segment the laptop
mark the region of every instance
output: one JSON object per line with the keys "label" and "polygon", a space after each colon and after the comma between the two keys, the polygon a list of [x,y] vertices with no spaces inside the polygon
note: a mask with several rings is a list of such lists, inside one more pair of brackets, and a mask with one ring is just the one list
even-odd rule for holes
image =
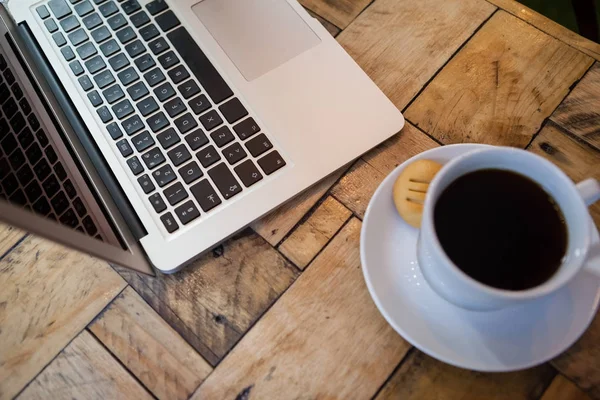
{"label": "laptop", "polygon": [[405,123],[402,115],[318,21],[313,18],[294,0],[9,0],[0,5],[0,220],[125,267],[151,274],[175,272],[243,228],[399,131]]}

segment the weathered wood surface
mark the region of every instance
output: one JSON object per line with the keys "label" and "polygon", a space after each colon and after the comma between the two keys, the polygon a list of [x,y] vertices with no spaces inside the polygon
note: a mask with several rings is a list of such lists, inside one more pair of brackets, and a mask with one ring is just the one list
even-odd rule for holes
{"label": "weathered wood surface", "polygon": [[84,330],[51,362],[21,394],[17,399],[22,400],[47,400],[96,399],[100,400],[109,399],[132,399],[141,400],[153,398],[130,374],[88,331]]}
{"label": "weathered wood surface", "polygon": [[499,400],[519,400],[538,399],[550,383],[556,372],[550,366],[545,365],[519,372],[505,373],[483,373],[470,371],[454,367],[436,360],[414,349],[383,388],[375,400],[418,400],[422,399],[435,400],[474,399]]}
{"label": "weathered wood surface", "polygon": [[11,399],[32,379],[126,286],[124,280],[104,262],[30,235],[0,261],[0,399]]}
{"label": "weathered wood surface", "polygon": [[304,269],[350,217],[352,214],[348,209],[332,197],[328,197],[296,230],[279,246],[278,250],[300,269]]}
{"label": "weathered wood surface", "polygon": [[350,220],[340,232],[292,286],[241,341],[200,387],[193,399],[249,399],[275,399],[304,398],[343,399],[347,398],[366,399],[374,395],[408,350],[409,346],[384,320],[371,300],[362,277],[359,252],[360,221],[354,218]]}
{"label": "weathered wood surface", "polygon": [[564,377],[560,375],[557,375],[552,382],[540,400],[591,400],[590,396],[589,396],[574,384]]}
{"label": "weathered wood surface", "polygon": [[148,305],[132,288],[128,287],[90,324],[89,329],[122,364],[143,383],[145,387],[159,399],[187,399],[212,370],[209,364]]}
{"label": "weathered wood surface", "polygon": [[317,19],[328,31],[333,37],[335,37],[341,32],[340,28],[339,28],[319,15],[308,9],[307,10],[307,11],[312,17]]}
{"label": "weathered wood surface", "polygon": [[567,94],[571,85],[585,73],[593,61],[590,57],[551,37],[523,21],[503,11],[499,11],[484,25],[455,57],[451,60],[407,110],[406,117],[419,127],[445,144],[471,142],[513,146],[525,148],[544,122]]}
{"label": "weathered wood surface", "polygon": [[312,11],[341,29],[345,28],[370,4],[372,0],[298,0],[303,6]]}
{"label": "weathered wood surface", "polygon": [[0,258],[5,254],[26,235],[26,233],[14,227],[0,223]]}
{"label": "weathered wood surface", "polygon": [[555,111],[551,116],[551,120],[588,143],[600,150],[600,63],[596,62],[568,96]]}

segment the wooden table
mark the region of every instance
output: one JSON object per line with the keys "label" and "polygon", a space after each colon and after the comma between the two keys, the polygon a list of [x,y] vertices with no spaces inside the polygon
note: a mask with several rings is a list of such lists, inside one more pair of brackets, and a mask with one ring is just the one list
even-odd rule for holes
{"label": "wooden table", "polygon": [[[243,232],[179,274],[152,278],[123,270],[9,227],[0,226],[0,399],[144,398],[247,399],[583,399],[600,397],[600,315],[577,343],[552,362],[525,371],[502,374],[483,374],[450,367],[412,348],[381,318],[366,289],[359,260],[359,233],[365,209],[376,187],[395,166],[419,152],[448,143],[479,142],[525,148],[555,162],[575,180],[592,176],[600,179],[600,63],[600,47],[510,0],[303,0],[303,4],[318,18],[407,117],[407,125],[400,133]],[[591,208],[596,223],[600,223],[600,204]]]}

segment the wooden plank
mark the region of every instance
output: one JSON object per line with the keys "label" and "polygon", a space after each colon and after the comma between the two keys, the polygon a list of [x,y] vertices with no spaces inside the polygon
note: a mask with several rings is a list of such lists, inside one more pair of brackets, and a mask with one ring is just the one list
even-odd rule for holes
{"label": "wooden plank", "polygon": [[350,217],[352,214],[348,209],[332,197],[328,197],[315,211],[307,220],[303,223],[280,245],[278,250],[298,267],[303,270],[335,234]]}
{"label": "wooden plank", "polygon": [[361,399],[373,396],[410,347],[386,322],[378,312],[369,295],[361,272],[359,251],[360,221],[354,218],[350,220],[340,232],[293,285],[231,352],[199,388],[193,399],[283,399],[306,398],[339,399],[352,398]]}
{"label": "wooden plank", "polygon": [[12,226],[0,223],[0,258],[4,255],[27,234],[25,232]]}
{"label": "wooden plank", "polygon": [[0,338],[0,399],[9,399],[18,392],[90,322],[125,286],[124,280],[104,262],[71,250],[34,236],[29,236],[0,261]]}
{"label": "wooden plank", "polygon": [[[529,150],[548,159],[557,165],[572,179],[577,182],[589,177],[600,179],[600,152],[562,132],[559,127],[550,122],[546,124],[529,148]],[[600,203],[597,203],[590,207],[590,212],[597,226],[600,227]]]}
{"label": "wooden plank", "polygon": [[50,399],[56,400],[87,399],[153,399],[148,393],[111,355],[88,331],[84,330],[59,354],[21,394],[18,398],[19,400]]}
{"label": "wooden plank", "polygon": [[345,28],[373,1],[371,0],[298,0],[302,5],[316,14],[329,21],[343,30]]}
{"label": "wooden plank", "polygon": [[442,400],[467,399],[505,400],[538,399],[551,381],[555,374],[554,370],[547,364],[522,371],[507,373],[484,373],[471,371],[458,368],[443,363],[415,350],[402,364],[376,398],[376,400],[384,400],[401,399],[405,400],[420,399]]}
{"label": "wooden plank", "polygon": [[493,12],[496,8],[485,1],[473,0],[425,0],[415,1],[377,0],[337,37],[340,43],[401,111],[445,63],[450,59],[453,54]]}
{"label": "wooden plank", "polygon": [[406,117],[419,127],[445,144],[452,143],[472,142],[514,146],[524,148],[541,126],[567,94],[571,85],[579,79],[592,64],[593,59],[540,31],[523,21],[503,11],[498,11],[434,79],[407,110]]}
{"label": "wooden plank", "polygon": [[144,276],[131,271],[120,269],[121,274],[140,295],[164,319],[213,365],[223,357],[263,313],[296,278],[299,272],[264,240],[248,228],[240,235],[226,242],[223,247],[212,253],[206,255],[193,265],[174,275],[162,275],[155,277]]}
{"label": "wooden plank", "polygon": [[325,194],[349,167],[345,166],[314,185],[266,216],[251,225],[253,230],[269,242],[272,246],[276,246],[297,224],[304,216]]}
{"label": "wooden plank", "polygon": [[551,117],[551,120],[595,147],[600,150],[600,63],[595,63],[592,67],[562,103],[558,107]]}
{"label": "wooden plank", "polygon": [[552,382],[548,389],[544,393],[544,394],[540,400],[591,400],[591,398],[574,384],[567,379],[561,375],[557,375]]}
{"label": "wooden plank", "polygon": [[187,399],[212,370],[209,364],[149,306],[132,288],[128,287],[111,303],[109,307],[90,324],[89,329],[144,385],[147,389],[160,399]]}
{"label": "wooden plank", "polygon": [[435,142],[408,122],[402,131],[362,157],[339,182],[332,190],[332,195],[361,218],[363,217],[371,197],[384,178],[396,167],[411,157],[424,151],[439,146]]}
{"label": "wooden plank", "polygon": [[520,18],[539,29],[586,54],[600,61],[600,44],[594,42],[581,36],[533,10],[514,0],[486,0],[491,3]]}
{"label": "wooden plank", "polygon": [[324,18],[319,15],[308,9],[307,10],[307,11],[312,17],[317,19],[328,31],[333,37],[336,37],[341,31],[342,30]]}

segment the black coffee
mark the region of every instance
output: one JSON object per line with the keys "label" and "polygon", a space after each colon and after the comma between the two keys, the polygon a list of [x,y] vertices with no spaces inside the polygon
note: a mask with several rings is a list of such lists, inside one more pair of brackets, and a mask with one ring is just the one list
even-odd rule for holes
{"label": "black coffee", "polygon": [[553,198],[536,183],[528,178],[514,172],[492,169],[488,169],[470,173],[458,178],[445,189],[438,200],[434,210],[435,228],[443,249],[452,261],[464,272],[479,282],[497,288],[511,290],[523,290],[535,287],[547,281],[558,269],[567,250],[568,236],[563,215]]}

